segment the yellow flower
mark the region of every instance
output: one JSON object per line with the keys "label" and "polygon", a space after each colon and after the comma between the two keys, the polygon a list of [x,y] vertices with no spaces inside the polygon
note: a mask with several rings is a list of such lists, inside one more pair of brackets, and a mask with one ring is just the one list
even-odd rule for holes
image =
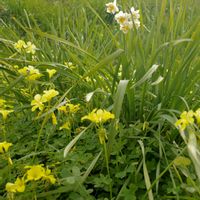
{"label": "yellow flower", "polygon": [[55,125],[57,124],[57,120],[55,115],[54,112],[53,112],[51,116],[52,118],[52,124]]}
{"label": "yellow flower", "polygon": [[16,185],[13,183],[8,182],[6,185],[6,188],[5,188],[7,192],[11,193],[15,193],[17,190],[16,189]]}
{"label": "yellow flower", "polygon": [[17,179],[15,182],[15,183],[17,187],[17,191],[20,192],[24,192],[25,188],[25,181],[24,181],[22,177],[22,179],[18,178]]}
{"label": "yellow flower", "polygon": [[103,123],[110,119],[114,119],[114,114],[111,113],[105,110],[100,109],[96,110],[98,109],[94,109],[92,112],[85,116],[81,118],[82,121],[86,119],[87,119],[95,123]]}
{"label": "yellow flower", "polygon": [[76,105],[70,103],[66,103],[68,104],[59,107],[58,110],[64,112],[65,113],[69,112],[70,113],[76,113],[79,109],[80,111],[80,104],[76,104]]}
{"label": "yellow flower", "polygon": [[15,111],[13,110],[8,110],[0,109],[0,113],[2,114],[4,120],[6,120],[8,115],[9,114]]}
{"label": "yellow flower", "polygon": [[18,70],[18,72],[24,76],[26,76],[26,79],[32,81],[30,80],[35,80],[41,77],[42,75],[39,71],[38,69],[34,68],[34,67],[29,65],[28,67],[24,67],[24,68]]}
{"label": "yellow flower", "polygon": [[32,109],[32,111],[35,111],[37,108],[41,111],[44,109],[43,98],[40,94],[38,94],[34,96],[34,100],[31,101],[31,105],[33,106]]}
{"label": "yellow flower", "polygon": [[64,65],[68,68],[72,70],[77,68],[77,66],[76,66],[71,62],[64,62]]}
{"label": "yellow flower", "polygon": [[42,96],[45,102],[52,100],[51,99],[59,94],[59,92],[53,89],[48,90],[44,91],[44,95]]}
{"label": "yellow flower", "polygon": [[18,40],[18,42],[14,44],[14,48],[18,51],[21,52],[25,45],[26,45],[24,41],[22,40]]}
{"label": "yellow flower", "polygon": [[71,125],[69,121],[65,122],[59,129],[60,130],[65,129],[70,130],[70,127]]}
{"label": "yellow flower", "polygon": [[0,107],[3,107],[5,105],[6,101],[7,100],[1,99],[0,100]]}
{"label": "yellow flower", "polygon": [[187,120],[183,119],[180,119],[176,121],[175,126],[180,128],[180,130],[184,131],[186,128],[188,124]]}
{"label": "yellow flower", "polygon": [[29,41],[30,42],[26,42],[28,43],[22,46],[25,48],[26,53],[36,54],[35,53],[37,48],[36,47],[36,46]]}
{"label": "yellow flower", "polygon": [[54,175],[51,174],[51,170],[47,168],[43,177],[43,179],[48,181],[52,183],[53,184],[55,184],[56,180],[54,176]]}
{"label": "yellow flower", "polygon": [[80,104],[75,105],[73,104],[67,103],[66,106],[68,107],[68,111],[71,113],[76,113],[80,108]]}
{"label": "yellow flower", "polygon": [[67,113],[66,106],[62,105],[64,106],[61,106],[57,108],[58,110],[59,111],[63,111],[61,112]]}
{"label": "yellow flower", "polygon": [[27,181],[32,181],[32,180],[36,181],[42,178],[45,174],[45,167],[44,169],[43,165],[34,165],[32,166],[27,166],[24,168],[28,169],[26,168],[31,168],[26,172],[27,176]]}
{"label": "yellow flower", "polygon": [[48,69],[46,70],[49,75],[49,78],[51,78],[57,71],[54,69]]}
{"label": "yellow flower", "polygon": [[185,110],[180,116],[181,119],[185,119],[188,123],[189,124],[193,124],[194,122],[194,112],[191,110],[187,112]]}
{"label": "yellow flower", "polygon": [[3,142],[1,142],[0,145],[0,153],[4,153],[8,151],[9,147],[12,146],[12,143],[9,143],[5,141]]}
{"label": "yellow flower", "polygon": [[194,113],[191,109],[190,111],[187,112],[187,111],[182,112],[181,116],[180,114],[180,119],[176,121],[175,126],[178,127],[183,131],[184,131],[189,124],[193,124],[194,122]]}
{"label": "yellow flower", "polygon": [[45,167],[44,169],[43,164],[39,165],[27,166],[24,168],[30,168],[27,172],[27,177],[26,181],[36,181],[41,179],[50,181],[53,185],[56,181],[55,177],[51,174],[51,170],[47,168],[45,171]]}
{"label": "yellow flower", "polygon": [[14,65],[13,68],[15,69],[19,69],[19,66],[18,65]]}
{"label": "yellow flower", "polygon": [[114,14],[119,11],[119,10],[116,4],[116,0],[113,1],[115,2],[110,2],[106,4],[108,14],[109,13],[110,13]]}
{"label": "yellow flower", "polygon": [[197,121],[197,124],[200,125],[200,108],[199,108],[195,111],[194,115]]}
{"label": "yellow flower", "polygon": [[6,191],[10,193],[20,192],[24,192],[25,188],[25,182],[23,178],[22,179],[18,178],[17,179],[15,182],[16,183],[9,183],[9,181],[6,185]]}
{"label": "yellow flower", "polygon": [[18,42],[14,44],[14,48],[19,52],[21,53],[22,50],[25,50],[26,54],[27,53],[35,54],[37,48],[36,47],[36,46],[29,41],[29,43],[28,41],[26,45],[25,41],[21,40],[18,41]]}
{"label": "yellow flower", "polygon": [[[91,78],[87,77],[85,79],[86,82],[90,83],[92,81]],[[96,82],[95,79],[94,81]]]}

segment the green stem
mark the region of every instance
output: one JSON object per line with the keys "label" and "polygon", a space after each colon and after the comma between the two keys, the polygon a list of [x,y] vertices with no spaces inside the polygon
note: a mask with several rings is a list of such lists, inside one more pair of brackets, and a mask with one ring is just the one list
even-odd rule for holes
{"label": "green stem", "polygon": [[6,140],[6,128],[5,130],[6,123],[4,119],[2,126],[2,130],[4,139],[5,142]]}
{"label": "green stem", "polygon": [[[37,138],[37,142],[35,147],[35,153],[36,153],[37,149],[38,149],[39,141],[40,141],[40,139],[44,126],[46,123],[48,121],[49,115],[46,115],[43,121],[41,127],[38,133],[38,138]],[[33,160],[35,159],[35,156],[33,157]],[[35,154],[36,155],[36,154]]]}
{"label": "green stem", "polygon": [[[105,142],[103,144],[105,156],[106,165],[107,171],[109,178],[110,179],[111,179],[109,167],[108,154],[107,150],[107,146]],[[110,199],[112,199],[112,184],[111,182],[109,186],[110,192]]]}

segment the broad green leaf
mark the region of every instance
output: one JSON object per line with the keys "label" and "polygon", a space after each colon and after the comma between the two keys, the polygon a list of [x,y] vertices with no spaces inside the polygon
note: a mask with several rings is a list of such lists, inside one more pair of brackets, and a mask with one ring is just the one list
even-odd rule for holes
{"label": "broad green leaf", "polygon": [[115,118],[118,119],[119,119],[122,107],[123,100],[125,95],[126,89],[129,82],[129,80],[121,80],[118,85],[117,91],[114,97],[113,113],[115,114]]}

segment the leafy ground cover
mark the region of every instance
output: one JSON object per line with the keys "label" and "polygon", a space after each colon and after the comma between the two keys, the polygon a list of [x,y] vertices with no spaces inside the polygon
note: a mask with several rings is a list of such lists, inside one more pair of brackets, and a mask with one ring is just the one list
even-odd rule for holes
{"label": "leafy ground cover", "polygon": [[199,94],[200,90],[200,42],[200,10],[198,0],[161,1],[157,0],[137,0],[133,1],[125,0],[111,2],[90,0],[77,1],[29,0],[1,0],[0,5],[0,149],[0,199],[59,199],[117,200],[156,199],[184,199],[195,200],[200,199],[200,152],[199,148],[200,104]]}

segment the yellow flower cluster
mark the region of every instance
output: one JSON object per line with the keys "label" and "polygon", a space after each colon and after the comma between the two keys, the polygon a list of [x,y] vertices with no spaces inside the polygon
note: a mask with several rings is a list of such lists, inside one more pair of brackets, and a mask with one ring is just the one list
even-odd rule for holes
{"label": "yellow flower cluster", "polygon": [[[65,114],[73,114],[77,113],[80,109],[80,104],[78,104],[66,103],[66,104],[61,106],[57,108],[59,112],[63,112]],[[71,128],[71,123],[69,118],[59,129],[60,130],[67,129],[65,130],[70,130]],[[72,117],[71,115],[68,116]]]}
{"label": "yellow flower cluster", "polygon": [[56,180],[54,176],[54,175],[51,174],[51,170],[47,168],[45,169],[43,166],[43,164],[40,165],[26,166],[25,169],[28,169],[23,178],[17,178],[15,182],[13,183],[8,182],[6,185],[6,191],[9,193],[24,192],[25,188],[25,184],[29,181],[35,181],[42,180],[50,182],[51,184],[55,184]]}
{"label": "yellow flower cluster", "polygon": [[6,120],[8,115],[9,114],[15,111],[13,110],[9,110],[5,107],[7,107],[6,100],[2,99],[0,99],[0,113],[2,116],[4,120]]}
{"label": "yellow flower cluster", "polygon": [[28,65],[30,66],[26,66],[21,69],[18,70],[18,71],[21,75],[25,76],[27,80],[32,81],[40,78],[42,75],[39,71],[38,69],[34,68],[35,67]]}
{"label": "yellow flower cluster", "polygon": [[81,118],[82,122],[84,120],[90,120],[90,121],[95,123],[97,124],[101,123],[101,124],[109,120],[110,119],[114,119],[114,114],[112,114],[112,113],[105,110],[100,109],[96,110],[98,109],[94,109],[92,112],[85,116]]}
{"label": "yellow flower cluster", "polygon": [[59,94],[59,92],[53,89],[49,89],[51,90],[46,90],[42,93],[44,93],[43,95],[37,94],[34,96],[34,100],[31,101],[32,109],[32,111],[36,111],[34,110],[39,109],[41,112],[44,108],[44,103],[47,102],[51,101],[51,99]]}
{"label": "yellow flower cluster", "polygon": [[187,128],[186,127],[195,123],[195,119],[198,125],[200,125],[200,108],[198,108],[195,112],[191,110],[187,112],[187,111],[182,112],[180,116],[180,119],[177,120],[175,124],[175,126],[179,128],[182,132],[183,131]]}
{"label": "yellow flower cluster", "polygon": [[58,110],[63,112],[66,113],[75,113],[80,110],[80,104],[76,104],[66,103],[65,105],[58,107]]}
{"label": "yellow flower cluster", "polygon": [[22,40],[18,40],[18,42],[14,43],[14,47],[17,51],[21,53],[21,52],[25,52],[29,54],[35,54],[36,50],[37,49],[35,45],[29,41],[26,43],[26,42]]}

